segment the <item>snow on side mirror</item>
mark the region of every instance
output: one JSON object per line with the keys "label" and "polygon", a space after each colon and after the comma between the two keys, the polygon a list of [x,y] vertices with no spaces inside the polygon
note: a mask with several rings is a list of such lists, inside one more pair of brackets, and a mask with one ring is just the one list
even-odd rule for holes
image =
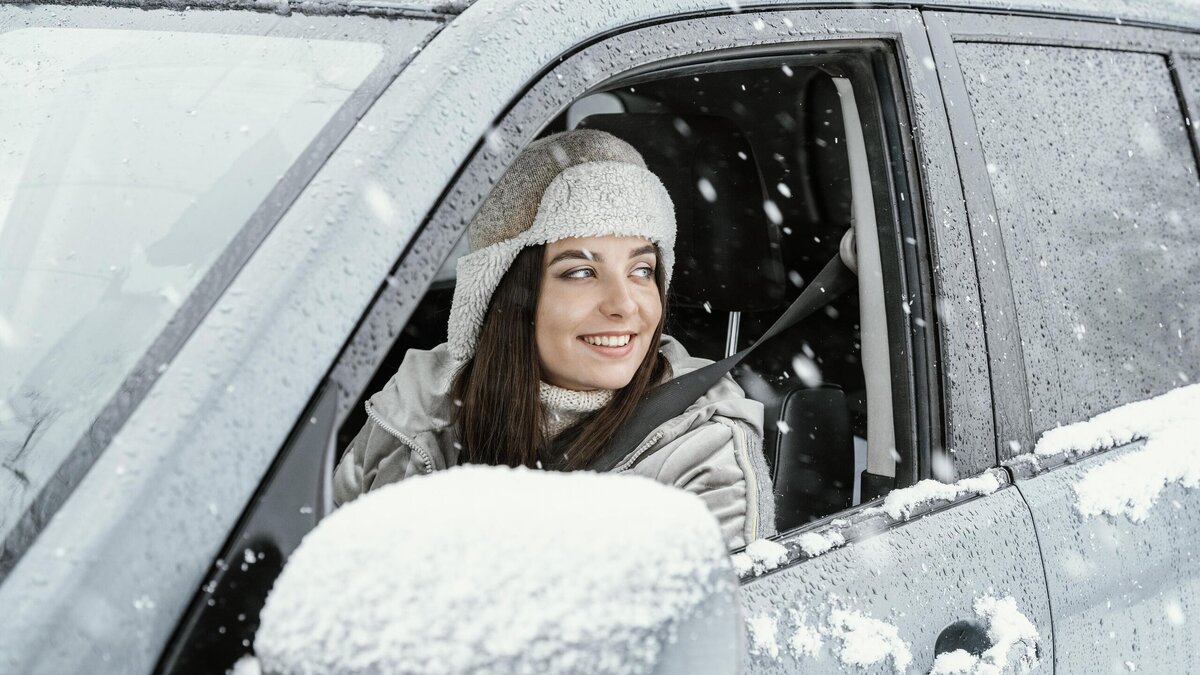
{"label": "snow on side mirror", "polygon": [[740,673],[744,639],[737,583],[716,521],[697,496],[641,477],[584,472],[560,473],[468,465],[375,490],[334,512],[304,539],[278,578],[264,608],[254,646],[262,674],[326,673]]}

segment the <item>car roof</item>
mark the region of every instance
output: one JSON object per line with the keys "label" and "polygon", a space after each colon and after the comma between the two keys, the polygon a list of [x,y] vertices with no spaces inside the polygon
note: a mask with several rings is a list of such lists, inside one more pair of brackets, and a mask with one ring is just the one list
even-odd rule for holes
{"label": "car roof", "polygon": [[[1110,0],[1104,3],[1093,0],[917,0],[913,1],[877,0],[871,6],[954,11],[991,12],[1102,21],[1200,32],[1200,0]],[[509,0],[59,0],[55,1],[35,0],[33,4],[75,4],[129,6],[144,8],[160,7],[174,9],[245,9],[286,14],[293,11],[309,14],[344,14],[359,13],[405,15],[450,19],[472,8],[509,11],[512,4]],[[829,9],[831,4],[826,0],[762,0],[742,3],[737,0],[685,0],[660,4],[677,6],[664,11],[664,15],[718,10],[747,12],[772,9],[776,5],[785,5],[790,9],[811,5]],[[559,7],[563,13],[596,11],[589,3],[562,2]],[[861,3],[847,2],[846,7],[862,7]]]}

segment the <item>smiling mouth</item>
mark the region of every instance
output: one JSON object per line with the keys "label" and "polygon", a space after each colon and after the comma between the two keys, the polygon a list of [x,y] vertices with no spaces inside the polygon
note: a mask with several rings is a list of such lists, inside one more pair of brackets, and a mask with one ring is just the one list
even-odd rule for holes
{"label": "smiling mouth", "polygon": [[592,335],[580,336],[580,339],[586,343],[593,346],[616,348],[623,347],[630,343],[637,334],[631,334],[609,335]]}

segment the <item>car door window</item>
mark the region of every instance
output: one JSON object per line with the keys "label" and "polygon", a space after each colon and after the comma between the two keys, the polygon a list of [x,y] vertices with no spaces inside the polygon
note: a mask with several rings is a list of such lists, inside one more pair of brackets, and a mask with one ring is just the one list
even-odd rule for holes
{"label": "car door window", "polygon": [[[855,100],[849,76],[854,67],[833,56],[808,56],[785,59],[732,60],[667,70],[614,84],[577,102],[545,125],[543,135],[573,127],[605,130],[633,144],[672,195],[679,227],[666,330],[693,355],[716,361],[750,345],[768,328],[832,258],[854,250],[850,234],[874,235],[877,229],[870,183],[859,185],[858,203],[851,197],[852,164],[859,163],[866,179],[866,156],[851,158],[847,133],[862,134],[856,113],[848,133],[843,102]],[[913,366],[903,353],[905,318],[924,315],[920,307],[900,308],[909,303],[893,277],[884,288],[877,241],[870,255],[849,256],[860,272],[859,288],[824,304],[816,315],[764,345],[733,374],[749,394],[766,406],[764,452],[776,481],[777,527],[793,529],[913,481],[916,438],[895,436],[893,414],[909,420],[908,397],[893,411],[892,362],[907,375]],[[442,267],[365,393],[380,390],[411,348],[429,349],[444,340],[454,281],[452,256]],[[356,405],[340,437],[346,442],[363,422],[363,405]],[[892,205],[883,199],[880,213],[891,214]],[[896,234],[883,247],[895,252]],[[867,359],[863,343],[877,348]],[[889,329],[901,334],[889,344]],[[874,189],[886,193],[888,186],[881,182]],[[856,229],[855,206],[862,225]]]}
{"label": "car door window", "polygon": [[0,126],[7,130],[0,142],[0,454],[0,537],[5,537],[141,358],[271,189],[383,57],[377,44],[287,38],[158,31],[69,28],[24,28],[0,34]]}
{"label": "car door window", "polygon": [[1036,45],[965,43],[957,49],[985,157],[1010,276],[1024,354],[1033,434],[1190,382],[1200,351],[1195,299],[1200,293],[1200,249],[1192,225],[1200,216],[1195,161],[1167,60],[1163,55]]}

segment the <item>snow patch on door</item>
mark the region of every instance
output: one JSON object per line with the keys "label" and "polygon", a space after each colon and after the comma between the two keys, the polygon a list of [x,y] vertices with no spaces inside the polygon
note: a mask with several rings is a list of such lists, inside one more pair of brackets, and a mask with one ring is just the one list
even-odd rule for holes
{"label": "snow patch on door", "polygon": [[816,657],[822,649],[823,641],[818,628],[808,624],[807,615],[802,606],[788,610],[795,628],[786,645],[797,658],[806,657]]}
{"label": "snow patch on door", "polygon": [[882,505],[865,510],[867,512],[881,512],[896,520],[906,520],[918,506],[935,501],[952,501],[966,495],[985,495],[992,494],[1001,487],[999,479],[993,473],[986,473],[978,476],[961,480],[955,483],[944,483],[931,479],[923,480],[910,487],[894,490],[887,494]]}
{"label": "snow patch on door", "polygon": [[784,564],[788,558],[788,549],[780,543],[767,539],[758,539],[748,544],[743,552],[734,554],[730,558],[734,569],[740,577],[757,576],[767,571],[775,569]]}
{"label": "snow patch on door", "polygon": [[808,532],[799,536],[796,540],[802,551],[810,557],[815,557],[845,544],[845,538],[837,531],[823,532]]}
{"label": "snow patch on door", "polygon": [[778,628],[776,620],[771,616],[765,614],[749,618],[747,625],[751,639],[752,651],[759,654],[764,654],[776,660],[780,653],[780,647],[778,641]]}
{"label": "snow patch on door", "polygon": [[900,638],[897,626],[862,614],[854,610],[837,609],[831,612],[828,623],[828,634],[840,643],[837,655],[842,664],[849,666],[867,666],[889,662],[897,674],[905,673],[912,660],[911,650],[905,641]]}
{"label": "snow patch on door", "polygon": [[1109,449],[1143,440],[1144,445],[1088,471],[1076,484],[1077,508],[1084,517],[1106,514],[1114,517],[1124,515],[1137,524],[1144,520],[1164,489],[1175,482],[1189,489],[1200,485],[1200,383],[1173,390],[1157,397],[1121,406],[1085,421],[1049,430],[1039,440],[1033,453],[1034,458],[1063,453],[1082,454]]}
{"label": "snow patch on door", "polygon": [[[778,542],[766,539],[759,539],[750,543],[743,551],[730,556],[731,563],[735,571],[742,579],[757,576],[786,564],[789,558],[788,548]],[[843,535],[835,530],[825,532],[806,532],[795,538],[794,542],[805,555],[812,558],[844,545],[846,541]]]}

